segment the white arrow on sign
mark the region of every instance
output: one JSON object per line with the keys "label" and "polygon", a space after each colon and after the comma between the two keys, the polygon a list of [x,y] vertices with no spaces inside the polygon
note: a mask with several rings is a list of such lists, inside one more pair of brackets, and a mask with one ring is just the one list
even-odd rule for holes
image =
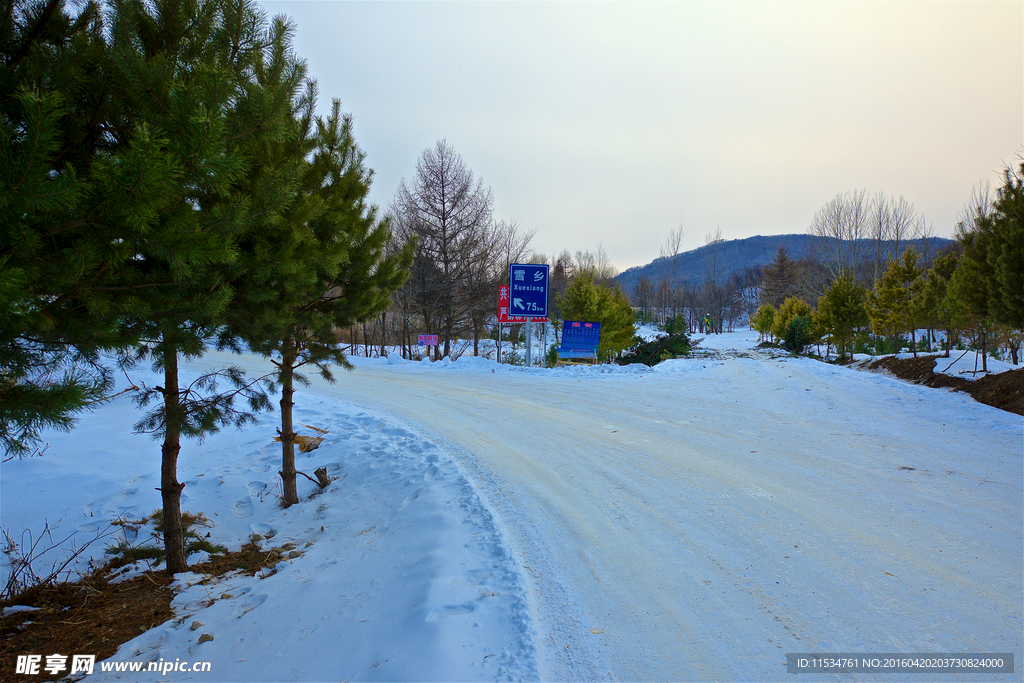
{"label": "white arrow on sign", "polygon": [[518,298],[514,298],[513,300],[513,304],[514,306],[525,310],[525,308],[522,303],[522,300]]}

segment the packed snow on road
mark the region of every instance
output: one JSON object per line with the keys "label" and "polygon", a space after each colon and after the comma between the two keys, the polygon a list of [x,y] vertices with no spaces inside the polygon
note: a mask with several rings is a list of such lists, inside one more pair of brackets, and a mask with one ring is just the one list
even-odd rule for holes
{"label": "packed snow on road", "polygon": [[[210,672],[172,674],[171,680],[221,681],[432,680],[787,680],[786,653],[1013,653],[1021,671],[1024,598],[1024,420],[960,394],[913,385],[879,374],[755,350],[756,333],[742,332],[705,338],[703,355],[646,365],[525,369],[474,358],[438,362],[351,358],[356,368],[332,386],[316,379],[296,394],[295,421],[329,430],[321,447],[297,458],[304,473],[323,466],[334,481],[324,492],[300,477],[301,505],[280,508],[280,446],[272,442],[279,415],[262,415],[256,424],[184,445],[179,465],[184,508],[213,519],[212,540],[235,550],[256,534],[263,546],[297,548],[276,570],[252,577],[229,575],[204,584],[196,573],[179,576],[175,618],[125,643],[109,661],[209,661]],[[84,416],[71,434],[47,433],[44,456],[2,463],[2,527],[16,539],[48,522],[55,538],[74,537],[39,561],[51,562],[122,518],[144,516],[159,507],[159,443],[130,432],[139,412],[125,396]],[[212,353],[189,366],[192,375],[230,362],[261,373],[268,363],[256,357]],[[920,680],[917,674],[800,674],[800,680]],[[90,680],[167,680],[169,676],[99,671]],[[102,541],[81,555],[79,569],[103,554]],[[1018,673],[982,676],[976,680],[1021,680]],[[158,382],[157,377],[135,370],[132,381]],[[961,680],[964,675],[940,674],[929,680]]]}

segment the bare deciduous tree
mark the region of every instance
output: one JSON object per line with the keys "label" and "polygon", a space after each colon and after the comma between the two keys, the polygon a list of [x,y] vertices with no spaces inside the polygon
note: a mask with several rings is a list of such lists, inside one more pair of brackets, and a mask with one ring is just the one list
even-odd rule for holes
{"label": "bare deciduous tree", "polygon": [[681,225],[677,229],[670,231],[665,243],[660,250],[660,257],[666,260],[668,273],[668,298],[660,305],[671,310],[666,314],[674,317],[678,312],[678,263],[681,250],[684,231]]}
{"label": "bare deciduous tree", "polygon": [[871,278],[872,282],[880,278],[890,259],[898,259],[906,247],[906,243],[921,236],[924,231],[924,218],[916,212],[913,204],[903,197],[895,198],[887,196],[879,191],[870,202],[869,235],[873,245]]}
{"label": "bare deciduous tree", "polygon": [[[895,198],[880,192],[869,198],[863,189],[850,192],[838,194],[815,213],[808,231],[811,236],[810,256],[824,265],[827,272],[826,285],[846,273],[858,274],[862,280],[873,281],[880,276],[890,258],[897,258],[909,242],[926,234],[925,222],[912,203],[902,196]],[[813,292],[816,297],[824,292]]]}
{"label": "bare deciduous tree", "polygon": [[431,149],[425,150],[417,163],[415,178],[410,187],[403,179],[394,198],[391,212],[395,220],[396,232],[414,236],[419,240],[411,280],[416,304],[426,324],[436,324],[444,339],[444,355],[450,355],[453,335],[472,307],[474,298],[481,296],[479,268],[481,261],[492,245],[493,233],[492,216],[494,195],[469,171],[461,157],[442,139]]}
{"label": "bare deciduous tree", "polygon": [[499,286],[508,282],[509,266],[514,263],[523,263],[529,259],[536,263],[530,256],[530,243],[536,231],[524,231],[516,220],[498,221],[490,229],[487,247],[478,253],[479,262],[473,270],[478,288],[479,296],[475,297],[472,306],[472,322],[474,349],[474,355],[479,355],[479,340],[483,335],[485,324],[497,311],[497,291]]}
{"label": "bare deciduous tree", "polygon": [[833,279],[845,272],[853,272],[860,260],[859,251],[868,229],[869,207],[865,190],[855,190],[851,192],[838,194],[815,213],[809,231],[812,238],[810,246],[811,255],[826,266]]}
{"label": "bare deciduous tree", "polygon": [[995,198],[992,192],[990,181],[986,179],[972,187],[971,194],[957,215],[957,222],[958,230],[963,230],[967,232],[973,232],[976,228],[976,222],[980,219],[988,219],[992,213]]}
{"label": "bare deciduous tree", "polygon": [[613,279],[618,273],[617,269],[611,264],[609,257],[602,244],[598,244],[594,252],[587,250],[578,250],[573,260],[574,276],[583,273],[589,273],[597,284],[603,284]]}
{"label": "bare deciduous tree", "polygon": [[729,297],[726,287],[720,282],[723,278],[722,266],[720,259],[723,240],[720,227],[713,233],[708,233],[705,242],[705,247],[701,256],[701,263],[704,273],[704,279],[701,286],[700,297],[701,306],[712,321],[712,331],[721,333],[722,329],[722,324],[730,306]]}
{"label": "bare deciduous tree", "polygon": [[643,313],[648,316],[652,316],[655,299],[655,289],[653,284],[648,276],[644,273],[634,285],[631,298],[631,303]]}

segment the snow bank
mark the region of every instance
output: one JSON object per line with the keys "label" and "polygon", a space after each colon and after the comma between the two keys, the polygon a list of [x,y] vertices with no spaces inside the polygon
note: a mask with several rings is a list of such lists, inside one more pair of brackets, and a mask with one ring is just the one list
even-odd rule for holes
{"label": "snow bank", "polygon": [[[210,540],[236,550],[257,533],[262,547],[294,546],[291,556],[273,571],[256,577],[230,575],[213,580],[190,573],[179,578],[174,619],[123,645],[110,661],[210,661],[211,673],[192,675],[204,681],[363,680],[523,680],[537,677],[533,628],[519,571],[486,506],[447,454],[428,439],[356,408],[306,393],[297,398],[296,421],[331,430],[320,449],[297,456],[297,469],[310,473],[323,465],[334,482],[320,494],[309,480],[299,477],[300,505],[280,508],[280,446],[271,442],[279,415],[263,415],[257,425],[212,435],[203,444],[185,443],[177,475],[184,484],[182,509],[206,514],[215,524]],[[75,541],[79,544],[120,517],[140,518],[159,507],[159,443],[129,432],[139,415],[125,396],[89,414],[72,434],[48,433],[45,456],[3,463],[2,526],[17,538],[24,528],[38,532],[48,519],[55,539],[79,532],[45,559],[62,559]],[[97,666],[95,680],[167,680],[160,673],[100,674]],[[103,546],[95,543],[77,564],[79,571],[103,556]],[[143,373],[133,373],[134,380],[157,381]],[[5,555],[0,580],[11,570]],[[205,633],[214,640],[198,642]]]}

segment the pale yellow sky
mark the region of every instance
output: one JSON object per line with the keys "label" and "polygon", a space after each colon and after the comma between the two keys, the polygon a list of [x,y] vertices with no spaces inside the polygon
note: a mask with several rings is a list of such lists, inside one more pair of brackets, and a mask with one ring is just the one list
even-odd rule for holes
{"label": "pale yellow sky", "polygon": [[297,24],[295,46],[319,82],[323,109],[336,96],[354,117],[357,139],[376,173],[372,201],[385,207],[403,177],[411,178],[421,151],[445,138],[494,192],[497,219],[514,219],[537,232],[534,247],[548,254],[603,246],[619,269],[651,262],[670,231],[682,225],[686,249],[698,247],[719,226],[726,238],[805,231],[816,209],[838,193],[858,188],[908,198],[939,235],[951,236],[955,217],[976,182],[990,179],[1024,147],[1024,2],[983,2],[713,2],[360,2],[281,0],[261,3],[272,14],[288,14]]}

